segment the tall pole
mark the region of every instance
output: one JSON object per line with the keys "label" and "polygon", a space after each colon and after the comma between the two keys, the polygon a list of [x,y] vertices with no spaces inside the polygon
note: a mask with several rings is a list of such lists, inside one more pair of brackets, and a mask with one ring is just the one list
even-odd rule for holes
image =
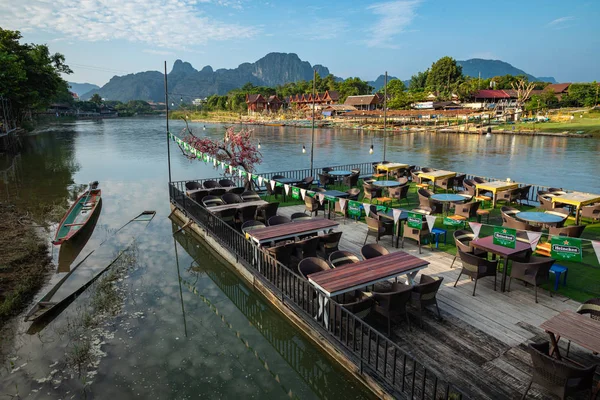
{"label": "tall pole", "polygon": [[311,174],[312,174],[314,155],[314,149],[315,127],[315,98],[316,76],[316,69],[314,69],[313,72],[313,78],[312,101],[312,124],[311,147],[311,151],[310,166]]}
{"label": "tall pole", "polygon": [[383,161],[387,160],[386,159],[386,140],[387,134],[386,136],[387,115],[387,71],[385,72],[384,85],[384,121],[383,142]]}
{"label": "tall pole", "polygon": [[167,69],[167,64],[164,60],[164,79],[165,95],[166,117],[166,132],[168,156],[168,164],[169,184],[172,182],[171,171],[170,148],[169,127],[169,113],[168,92]]}

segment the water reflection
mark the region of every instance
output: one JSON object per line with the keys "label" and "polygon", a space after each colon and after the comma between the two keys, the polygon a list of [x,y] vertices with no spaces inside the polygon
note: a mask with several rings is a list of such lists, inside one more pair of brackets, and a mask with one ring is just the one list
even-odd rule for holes
{"label": "water reflection", "polygon": [[[274,310],[269,307],[262,298],[247,287],[236,277],[230,272],[223,268],[216,268],[218,264],[205,261],[207,250],[197,243],[197,239],[189,232],[182,231],[174,235],[177,242],[194,261],[187,270],[189,278],[182,278],[183,285],[188,291],[201,299],[221,320],[247,347],[271,374],[290,396],[299,396],[289,389],[274,370],[269,365],[267,358],[260,353],[259,349],[254,349],[251,342],[227,320],[226,316],[220,312],[218,304],[213,304],[210,298],[203,295],[196,286],[200,275],[204,274],[209,277],[243,314],[247,319],[301,377],[320,398],[331,398],[333,393],[341,395],[345,398],[367,398],[367,393],[357,393],[349,378],[343,379],[342,371],[337,371],[328,363],[324,362],[323,356],[313,349],[307,347],[303,340],[299,338],[297,331],[287,324],[273,317]],[[180,227],[174,222],[171,230],[175,233]]]}

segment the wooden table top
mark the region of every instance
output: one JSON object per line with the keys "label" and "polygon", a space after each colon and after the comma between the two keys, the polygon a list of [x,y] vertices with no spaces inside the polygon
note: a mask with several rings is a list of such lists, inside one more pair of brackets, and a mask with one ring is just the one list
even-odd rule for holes
{"label": "wooden table top", "polygon": [[427,172],[421,172],[418,177],[423,177],[428,179],[435,180],[442,178],[445,178],[454,177],[458,174],[455,172],[443,170],[433,170],[435,171]]}
{"label": "wooden table top", "polygon": [[408,168],[409,166],[408,164],[396,163],[390,163],[386,164],[377,164],[377,169],[381,170],[390,171],[395,169]]}
{"label": "wooden table top", "polygon": [[551,197],[553,202],[568,204],[579,206],[597,202],[600,202],[600,195],[594,194],[575,192]]}
{"label": "wooden table top", "polygon": [[587,315],[582,315],[569,310],[563,312],[544,322],[540,327],[546,331],[562,338],[568,339],[589,350],[600,353],[600,321],[593,320]]}
{"label": "wooden table top", "polygon": [[268,202],[264,200],[257,200],[253,201],[238,203],[227,204],[216,206],[209,207],[206,209],[213,213],[217,213],[224,210],[231,209],[235,209],[242,208],[248,206],[260,206],[268,204]]}
{"label": "wooden table top", "polygon": [[476,239],[470,242],[473,246],[504,257],[508,257],[522,252],[527,250],[531,250],[531,245],[528,243],[522,242],[518,240],[516,241],[514,249],[494,244],[493,243],[493,236],[487,236],[487,237]]}
{"label": "wooden table top", "polygon": [[317,219],[315,220],[303,220],[253,230],[250,234],[251,238],[256,242],[261,243],[278,239],[282,239],[296,236],[301,234],[335,228],[340,225],[338,223],[327,219]]}
{"label": "wooden table top", "polygon": [[329,297],[344,293],[367,286],[371,284],[408,273],[413,272],[426,267],[430,263],[422,259],[411,255],[402,251],[396,252],[351,264],[347,264],[330,270],[313,273],[308,276],[309,282],[316,286],[325,293]]}
{"label": "wooden table top", "polygon": [[186,190],[186,194],[189,196],[190,196],[195,193],[203,191],[206,191],[211,192],[212,190],[223,189],[227,192],[235,188],[237,188],[237,186],[230,186],[226,187],[217,187],[208,189],[204,188],[195,189],[191,190]]}
{"label": "wooden table top", "polygon": [[491,181],[493,182],[477,183],[475,188],[489,190],[493,192],[511,189],[518,188],[518,183],[512,183],[504,181]]}

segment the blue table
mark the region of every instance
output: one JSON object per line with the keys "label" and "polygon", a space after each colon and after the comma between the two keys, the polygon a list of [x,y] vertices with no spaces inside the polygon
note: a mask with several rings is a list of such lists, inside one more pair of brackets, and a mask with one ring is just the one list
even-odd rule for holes
{"label": "blue table", "polygon": [[376,181],[372,182],[372,185],[380,187],[389,188],[398,187],[402,185],[400,182],[393,180],[384,180],[380,181]]}
{"label": "blue table", "polygon": [[431,197],[432,200],[437,201],[443,203],[444,213],[447,214],[449,205],[448,203],[453,202],[463,202],[467,200],[468,199],[463,196],[455,194],[433,194]]}
{"label": "blue table", "polygon": [[332,176],[343,177],[348,176],[352,174],[352,172],[347,170],[333,170],[326,173]]}
{"label": "blue table", "polygon": [[518,212],[515,216],[519,219],[530,222],[541,224],[556,224],[563,221],[565,219],[556,215],[550,214],[543,212]]}

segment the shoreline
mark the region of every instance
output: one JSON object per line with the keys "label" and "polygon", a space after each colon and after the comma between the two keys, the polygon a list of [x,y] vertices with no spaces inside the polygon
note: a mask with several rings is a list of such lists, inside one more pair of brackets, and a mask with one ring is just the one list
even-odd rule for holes
{"label": "shoreline", "polygon": [[[260,121],[252,120],[246,121],[242,119],[232,120],[224,118],[216,118],[198,119],[194,118],[189,121],[198,123],[227,124],[278,127],[311,128],[310,120],[266,120]],[[463,134],[478,135],[486,135],[486,128],[480,128],[458,129],[451,127],[438,127],[434,126],[420,127],[399,127],[387,128],[386,131],[397,133],[418,133],[422,132]],[[562,132],[556,132],[492,129],[491,134],[527,136],[540,136],[574,138],[591,138],[595,135],[590,133]],[[384,131],[382,124],[352,124],[336,120],[320,120],[315,123],[315,129],[344,129],[364,131]]]}

